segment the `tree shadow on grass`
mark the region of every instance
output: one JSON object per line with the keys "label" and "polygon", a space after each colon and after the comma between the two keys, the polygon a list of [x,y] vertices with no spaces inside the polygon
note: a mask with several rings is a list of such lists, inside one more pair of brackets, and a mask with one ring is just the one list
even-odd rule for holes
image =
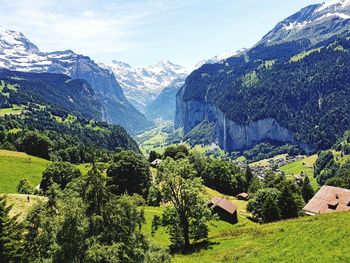
{"label": "tree shadow on grass", "polygon": [[206,250],[213,249],[214,244],[215,245],[219,245],[221,243],[219,242],[215,242],[207,240],[202,240],[204,241],[197,242],[191,245],[189,249],[178,248],[176,249],[171,249],[171,253],[173,254],[177,254],[188,255],[199,252],[202,250]]}

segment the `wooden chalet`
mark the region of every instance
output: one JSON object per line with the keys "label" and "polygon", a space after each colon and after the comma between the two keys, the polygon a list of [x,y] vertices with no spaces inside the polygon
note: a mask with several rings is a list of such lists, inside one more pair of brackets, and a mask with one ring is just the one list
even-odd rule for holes
{"label": "wooden chalet", "polygon": [[304,212],[309,215],[313,215],[326,213],[339,212],[350,211],[350,190],[337,187],[327,186],[322,186],[322,187],[303,209]]}
{"label": "wooden chalet", "polygon": [[220,219],[229,223],[234,224],[238,222],[237,213],[237,211],[238,207],[234,204],[228,200],[221,198],[215,197],[210,200],[209,205],[212,211],[218,215]]}

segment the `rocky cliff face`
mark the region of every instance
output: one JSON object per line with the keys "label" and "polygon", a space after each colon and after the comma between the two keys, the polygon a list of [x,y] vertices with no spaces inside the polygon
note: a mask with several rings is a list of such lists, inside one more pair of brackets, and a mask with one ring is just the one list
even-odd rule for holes
{"label": "rocky cliff face", "polygon": [[185,135],[186,134],[198,125],[205,121],[215,124],[214,142],[220,146],[223,150],[232,151],[252,148],[256,144],[262,141],[269,140],[295,144],[298,145],[306,151],[309,151],[307,145],[296,141],[294,138],[293,133],[286,128],[281,126],[274,118],[267,118],[252,122],[247,125],[241,125],[227,118],[226,114],[217,107],[211,104],[202,102],[197,100],[192,100],[184,102],[177,98],[177,109],[175,119],[175,124],[176,128],[183,127]]}

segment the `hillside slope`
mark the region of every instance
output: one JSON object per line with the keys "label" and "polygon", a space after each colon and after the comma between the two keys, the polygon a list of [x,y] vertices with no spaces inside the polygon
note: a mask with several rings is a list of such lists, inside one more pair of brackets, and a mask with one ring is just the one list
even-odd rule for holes
{"label": "hillside slope", "polygon": [[[284,44],[278,47],[273,46],[269,55],[266,49],[254,50],[247,53],[245,57],[234,57],[220,64],[206,65],[193,73],[188,77],[184,86],[177,95],[177,101],[176,128],[183,127],[186,135],[199,124],[208,121],[215,124],[215,131],[214,142],[218,143],[222,148],[229,151],[249,149],[257,143],[268,140],[296,144],[308,152],[330,148],[336,141],[350,126],[345,116],[349,114],[350,101],[343,95],[348,93],[349,83],[350,58],[349,54],[350,40],[341,39],[319,48],[306,51],[298,51],[296,47],[288,49],[291,44]],[[340,122],[334,123],[335,118]]]}
{"label": "hillside slope", "polygon": [[50,105],[64,112],[76,114],[78,116],[82,116],[88,119],[102,120],[104,118],[103,113],[102,106],[98,100],[96,94],[88,83],[83,80],[74,80],[67,76],[62,74],[36,73],[27,73],[0,69],[0,109],[10,105],[28,105],[29,103],[33,103],[43,105]]}
{"label": "hillside slope", "polygon": [[244,227],[230,231],[224,231],[211,238],[209,247],[198,252],[188,255],[179,255],[175,256],[173,262],[184,262],[188,263],[200,262],[204,263],[209,262],[291,262],[350,262],[350,257],[348,250],[348,245],[350,241],[350,213],[336,213],[309,217],[305,217],[293,220],[283,221],[271,224],[252,227]]}
{"label": "hillside slope", "polygon": [[37,186],[40,182],[42,177],[42,173],[50,163],[49,161],[43,159],[28,155],[24,153],[10,151],[0,150],[0,193],[15,193],[17,192],[16,188],[21,179],[27,179],[32,185]]}

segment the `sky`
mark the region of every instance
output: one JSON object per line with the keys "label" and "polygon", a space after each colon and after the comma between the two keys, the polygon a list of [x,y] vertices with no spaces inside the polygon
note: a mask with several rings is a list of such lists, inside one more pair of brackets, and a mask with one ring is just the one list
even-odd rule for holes
{"label": "sky", "polygon": [[44,52],[71,49],[77,53],[87,55],[96,61],[107,63],[112,60],[123,61],[135,67],[141,67],[157,63],[162,60],[168,60],[187,67],[191,67],[199,61],[222,53],[233,52],[242,48],[249,48],[255,44],[281,20],[291,15],[307,5],[321,3],[323,0],[68,0],[0,0],[0,25],[8,29],[20,31]]}

